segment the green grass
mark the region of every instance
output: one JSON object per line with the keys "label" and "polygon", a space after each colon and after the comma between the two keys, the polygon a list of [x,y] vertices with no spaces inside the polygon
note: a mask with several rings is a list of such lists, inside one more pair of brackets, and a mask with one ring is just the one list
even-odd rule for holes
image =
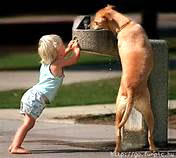
{"label": "green grass", "polygon": [[[0,56],[0,70],[37,70],[40,64],[40,59],[36,51],[31,52],[28,50],[24,51],[17,51],[19,52],[12,51],[7,53],[2,51],[1,52],[2,56]],[[94,64],[105,64],[113,62],[116,60],[114,57],[104,56],[95,55],[85,54],[82,53],[80,57],[80,59],[77,65],[81,65]],[[168,44],[169,50],[169,58],[172,59],[176,59],[176,47],[175,42],[176,44],[176,38],[166,38],[163,40],[166,40]]]}
{"label": "green grass", "polygon": [[174,60],[172,59],[176,60],[176,43],[175,45],[176,41],[176,38],[174,37],[170,37],[172,38],[165,38],[165,39],[167,42],[169,50],[169,59],[171,59]]}
{"label": "green grass", "polygon": [[80,105],[99,104],[114,103],[115,101],[119,85],[119,82],[120,80],[116,78],[112,78],[114,79],[108,79],[96,81],[87,82],[81,83],[77,83],[69,85],[63,85],[60,91],[56,97],[57,99],[50,105],[53,106],[67,106]]}
{"label": "green grass", "polygon": [[22,94],[26,91],[24,90],[12,90],[10,91],[0,91],[0,108],[18,108],[19,106],[20,101]]}
{"label": "green grass", "polygon": [[36,69],[38,68],[40,64],[40,60],[37,54],[35,53],[30,53],[26,52],[22,53],[18,53],[14,52],[15,53],[9,53],[11,54],[4,55],[0,57],[0,70],[31,70]]}
{"label": "green grass", "polygon": [[80,59],[78,62],[78,65],[91,64],[99,64],[97,63],[103,64],[115,61],[116,59],[114,57],[106,56],[93,55],[87,54],[81,54]]}
{"label": "green grass", "polygon": [[[83,83],[68,85],[67,86],[63,85],[57,96],[53,103],[48,106],[50,106],[54,107],[59,106],[70,106],[77,105],[94,104],[107,103],[114,102],[114,95],[117,91],[114,90],[114,87],[119,87],[113,85],[118,82],[114,80],[107,81],[103,80],[99,82],[93,82]],[[40,59],[37,53],[38,52],[22,52],[18,53],[14,52],[9,52],[8,54],[2,53],[6,55],[4,55],[0,57],[0,70],[37,70],[40,65]],[[18,108],[19,106],[20,101],[21,97],[25,90],[14,90],[10,91],[0,92],[0,108]],[[81,54],[80,61],[76,64],[78,65],[97,64],[105,64],[111,62],[115,60],[113,57],[103,56],[85,54]]]}
{"label": "green grass", "polygon": [[[40,59],[37,53],[35,52],[22,52],[18,53],[14,52],[15,53],[9,53],[0,57],[0,70],[37,70],[40,65]],[[78,65],[96,64],[104,64],[109,63],[115,61],[115,58],[106,56],[91,55],[87,54],[81,54],[80,59],[77,64]]]}
{"label": "green grass", "polygon": [[168,92],[169,90],[168,97],[170,99],[176,99],[176,70],[172,71],[170,71],[169,74],[168,89],[169,89]]}
{"label": "green grass", "polygon": [[169,109],[168,115],[170,116],[175,115],[176,115],[176,109]]}
{"label": "green grass", "polygon": [[[78,83],[76,83],[68,85],[63,85],[52,103],[47,106],[49,107],[60,107],[65,106],[84,105],[97,104],[114,103],[116,98],[117,93],[120,79],[118,78],[111,78],[113,79],[108,79],[90,82]],[[12,91],[8,91],[0,92],[0,108],[19,108],[19,105],[21,97],[25,90],[10,90]]]}
{"label": "green grass", "polygon": [[[50,107],[59,107],[68,106],[83,105],[100,104],[115,103],[116,98],[120,81],[120,78],[114,78],[110,79],[107,79],[95,81],[79,83],[76,83],[68,85],[63,85],[59,91],[56,97],[52,103],[47,106]],[[6,91],[0,92],[0,108],[19,108],[20,101],[23,94],[26,90],[13,90],[9,91]],[[176,84],[175,80],[176,76],[176,71],[171,71],[169,74],[169,91],[168,95],[169,99],[176,99]]]}

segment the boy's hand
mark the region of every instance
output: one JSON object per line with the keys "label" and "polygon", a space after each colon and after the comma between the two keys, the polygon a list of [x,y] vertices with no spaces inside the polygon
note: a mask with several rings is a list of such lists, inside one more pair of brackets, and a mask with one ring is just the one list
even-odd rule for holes
{"label": "boy's hand", "polygon": [[65,49],[69,50],[68,49],[72,50],[72,54],[73,53],[68,59],[64,60],[64,62],[63,67],[68,66],[75,64],[76,64],[80,57],[80,47],[78,41],[79,40],[74,40],[70,41],[67,48]]}
{"label": "boy's hand", "polygon": [[73,45],[72,43],[72,48],[73,50],[77,49],[81,49],[80,48],[78,41],[79,40],[74,40]]}
{"label": "boy's hand", "polygon": [[67,49],[71,50],[72,46],[74,42],[74,40],[71,40],[68,45],[67,48]]}
{"label": "boy's hand", "polygon": [[79,47],[80,49],[79,45],[78,40],[71,40],[67,46],[67,48],[65,49],[71,50],[75,48],[75,47]]}
{"label": "boy's hand", "polygon": [[80,47],[77,39],[73,39],[75,40],[71,40],[68,45],[66,49],[65,50],[65,55],[66,57],[67,53],[71,51],[72,50],[75,52],[79,53],[80,51]]}
{"label": "boy's hand", "polygon": [[72,50],[72,46],[74,42],[74,40],[71,40],[67,46],[65,50],[65,56]]}

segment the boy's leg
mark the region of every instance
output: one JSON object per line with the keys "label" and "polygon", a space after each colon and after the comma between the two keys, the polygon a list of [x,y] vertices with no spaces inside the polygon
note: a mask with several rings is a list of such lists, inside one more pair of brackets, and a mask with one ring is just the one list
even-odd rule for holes
{"label": "boy's leg", "polygon": [[12,143],[9,148],[9,152],[13,154],[25,154],[30,153],[30,151],[21,147],[21,143],[22,144],[27,133],[34,125],[35,123],[35,119],[31,116],[27,114],[26,113],[24,117],[24,121],[23,123],[19,128],[16,133],[12,142]]}

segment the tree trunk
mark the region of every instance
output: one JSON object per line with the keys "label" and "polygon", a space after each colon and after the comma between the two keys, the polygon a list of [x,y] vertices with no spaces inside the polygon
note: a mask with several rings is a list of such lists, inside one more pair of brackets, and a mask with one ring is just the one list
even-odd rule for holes
{"label": "tree trunk", "polygon": [[148,4],[144,5],[144,8],[142,14],[142,25],[145,30],[147,34],[150,39],[157,39],[159,38],[157,26],[158,14],[157,7],[149,1],[150,2],[145,2]]}

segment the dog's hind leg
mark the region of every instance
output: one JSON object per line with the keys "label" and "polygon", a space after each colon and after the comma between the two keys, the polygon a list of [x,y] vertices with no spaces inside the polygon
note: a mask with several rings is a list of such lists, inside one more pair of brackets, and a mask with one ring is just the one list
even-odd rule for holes
{"label": "dog's hind leg", "polygon": [[116,132],[116,147],[114,152],[116,153],[121,151],[121,136],[122,138],[121,133],[121,128],[123,127],[119,127],[119,125],[123,117],[126,107],[126,97],[121,95],[121,91],[119,88],[119,91],[116,102],[116,118],[115,122]]}
{"label": "dog's hind leg", "polygon": [[120,99],[120,104],[121,104],[123,105],[119,105],[124,108],[125,106],[125,110],[122,118],[120,123],[118,124],[119,128],[123,126],[124,126],[124,125],[128,119],[130,114],[131,113],[134,102],[134,92],[132,88],[126,88],[126,90],[127,96],[122,96]]}
{"label": "dog's hind leg", "polygon": [[115,122],[116,132],[116,145],[114,153],[115,151],[115,153],[120,152],[121,152],[121,128],[118,127],[118,123],[119,124],[121,119],[120,119],[122,116],[121,112],[119,111],[117,112],[116,113],[116,118]]}
{"label": "dog's hind leg", "polygon": [[156,147],[155,147],[153,135],[154,125],[154,118],[151,106],[150,99],[150,94],[148,88],[146,87],[147,88],[143,88],[143,90],[140,95],[140,97],[136,99],[136,105],[137,105],[136,109],[140,111],[143,114],[146,124],[148,128],[148,140],[150,152],[151,150],[152,152],[157,151]]}

